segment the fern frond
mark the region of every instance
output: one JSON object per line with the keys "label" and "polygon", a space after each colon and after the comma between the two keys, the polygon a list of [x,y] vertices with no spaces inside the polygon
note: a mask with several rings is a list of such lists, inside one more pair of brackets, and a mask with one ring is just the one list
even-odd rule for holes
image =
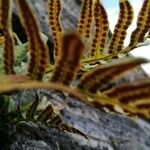
{"label": "fern frond", "polygon": [[108,17],[106,12],[103,6],[101,5],[103,4],[100,4],[99,0],[96,0],[94,4],[93,13],[94,20],[95,26],[94,39],[93,37],[91,48],[91,56],[95,58],[95,59],[100,57],[104,52],[104,51],[106,44],[109,28],[109,26]]}
{"label": "fern frond", "polygon": [[69,93],[74,96],[82,100],[84,99],[84,94],[82,94],[77,91],[73,90],[67,86],[55,83],[46,83],[38,81],[30,81],[30,80],[27,76],[15,75],[4,75],[0,77],[0,93],[11,92],[9,91],[23,90],[40,89],[46,89],[50,90],[63,91]]}
{"label": "fern frond", "polygon": [[108,52],[110,54],[117,52],[121,52],[124,48],[124,41],[126,37],[127,32],[126,32],[130,25],[131,25],[133,18],[133,9],[128,0],[119,0],[120,12],[119,19],[117,25],[115,26],[114,33],[111,39]]}
{"label": "fern frond", "polygon": [[60,123],[59,129],[63,131],[65,131],[76,134],[80,135],[87,139],[89,138],[84,134],[84,133],[79,130],[75,128],[70,126],[63,123],[61,125]]}
{"label": "fern frond", "polygon": [[0,3],[1,1],[0,8],[0,27],[3,33],[4,39],[4,69],[6,74],[12,74],[16,73],[14,71],[13,64],[14,66],[14,43],[12,35],[11,26],[11,22],[10,24],[11,20],[12,10],[11,5],[12,7],[12,1],[10,0],[1,0]]}
{"label": "fern frond", "polygon": [[19,1],[21,0],[17,0],[17,3],[21,13],[21,16],[22,22],[26,31],[28,37],[30,48],[29,46],[30,53],[30,57],[31,55],[28,71],[28,75],[34,79],[39,80],[41,80],[45,71],[45,69],[48,63],[49,58],[48,57],[48,50],[41,38],[40,35],[39,28],[36,21],[35,16],[34,16],[32,11],[25,0]]}
{"label": "fern frond", "polygon": [[81,79],[79,83],[78,87],[83,90],[87,90],[91,92],[91,93],[95,93],[96,92],[103,87],[104,87],[109,83],[123,75],[128,71],[134,68],[143,63],[147,63],[148,61],[146,59],[138,58],[134,58],[130,59],[124,59],[122,60],[111,64],[103,65],[84,75]]}
{"label": "fern frond", "polygon": [[60,0],[48,0],[48,9],[49,23],[52,30],[52,34],[53,36],[54,42],[55,56],[58,56],[59,54],[60,49],[59,49],[61,46],[60,41],[62,34],[62,27],[60,21],[60,17],[59,19],[61,10],[61,4]]}
{"label": "fern frond", "polygon": [[78,26],[78,30],[77,28],[79,34],[83,37],[88,38],[90,37],[91,30],[92,20],[92,10],[93,0],[83,0],[82,9],[80,14],[80,18]]}
{"label": "fern frond", "polygon": [[[110,90],[105,92],[106,95],[111,99],[117,99],[118,103],[120,103],[127,106],[125,110],[135,115],[137,114],[137,115],[141,113],[141,112],[145,112],[150,118],[150,79],[148,79],[146,80],[130,84],[123,85],[118,87],[116,87]],[[132,107],[133,109],[133,110],[128,108]]]}
{"label": "fern frond", "polygon": [[61,125],[62,121],[61,116],[60,118],[59,114],[54,113],[53,116],[54,117],[51,117],[49,122],[47,123],[49,123],[53,126],[59,127]]}
{"label": "fern frond", "polygon": [[150,28],[150,22],[149,24],[150,20],[150,0],[144,0],[143,6],[142,7],[139,13],[138,19],[137,21],[137,25],[136,29],[132,32],[131,36],[130,45],[129,43],[130,48],[132,46],[136,46],[138,43],[143,42],[146,34],[146,32],[147,34]]}
{"label": "fern frond", "polygon": [[[149,106],[149,95],[147,95],[147,94],[149,90],[149,81],[143,86],[143,85],[139,85],[142,83],[136,84],[137,88],[143,87],[143,90],[140,91],[144,94],[145,94],[143,101],[141,99],[141,103],[136,103],[136,106],[131,104],[121,102],[117,97],[112,99],[111,94],[110,94],[110,98],[108,94],[109,93],[111,93],[110,91],[107,91],[101,94],[94,94],[87,92],[82,91],[84,90],[74,90],[63,85],[58,84],[54,83],[55,84],[49,83],[45,83],[34,81],[24,81],[24,76],[22,79],[22,77],[10,76],[4,76],[0,78],[0,82],[1,86],[0,87],[0,93],[7,92],[15,90],[26,90],[43,88],[47,89],[51,90],[50,89],[67,92],[76,97],[80,100],[90,105],[97,107],[106,107],[110,108],[110,107],[115,110],[114,108],[116,105],[121,107],[124,110],[131,113],[133,115],[140,115],[150,119]],[[40,118],[44,118],[44,120],[50,119],[48,118],[51,117],[48,112],[51,112],[51,108],[50,111],[44,111],[47,113],[42,113],[47,117],[39,117]],[[18,78],[20,82],[16,83],[15,84],[15,80]],[[136,93],[133,86],[133,93],[137,94]],[[141,112],[140,106],[141,107],[143,107]],[[115,91],[116,90],[112,90],[112,92]],[[132,98],[133,97],[129,98],[132,99]],[[46,116],[45,114],[46,114],[48,115]],[[146,89],[147,87],[147,91]]]}
{"label": "fern frond", "polygon": [[64,123],[63,122],[60,115],[58,114],[60,113],[55,112],[55,111],[52,105],[48,105],[41,113],[38,117],[37,120],[40,121],[50,127],[52,127],[62,131],[65,131],[73,133],[78,134],[86,138],[87,139],[88,139],[86,135],[82,132],[79,130]]}
{"label": "fern frond", "polygon": [[84,51],[84,46],[81,40],[80,39],[79,35],[75,33],[69,33],[65,35],[64,35],[61,42],[62,42],[62,53],[59,57],[56,63],[56,66],[52,76],[51,81],[52,82],[62,83],[66,85],[69,85],[73,79],[75,75],[75,74],[79,68],[80,64],[80,59],[82,55],[83,49]]}
{"label": "fern frond", "polygon": [[[29,44],[30,60],[28,68],[28,76],[31,76],[33,78],[35,75],[35,71],[37,67],[37,56],[38,58],[37,54],[38,56],[36,49],[36,45],[35,36],[33,36],[34,34],[35,32],[36,34],[35,27],[38,28],[37,25],[33,28],[33,27],[32,23],[31,18],[33,19],[33,14],[31,13],[31,9],[30,11],[26,11],[26,8],[27,7],[28,9],[28,6],[25,5],[26,6],[25,9],[24,7],[25,6],[21,4],[19,0],[17,1],[20,8],[20,11],[22,16],[20,17],[25,29],[28,37]],[[28,16],[32,15],[31,16],[31,17]],[[25,1],[24,3],[26,3]],[[38,30],[37,28],[36,30]]]}
{"label": "fern frond", "polygon": [[[149,94],[148,92],[150,89],[150,78],[149,80],[138,82],[133,84],[133,83],[128,84],[114,88],[109,91],[105,93],[110,97],[114,98],[115,97],[121,97],[118,99],[124,103],[129,103],[131,99],[132,100],[135,99],[133,100],[140,99],[141,97],[143,98],[149,96],[150,96],[150,92]],[[127,97],[130,96],[132,96],[128,98],[130,99],[125,99],[123,98]],[[137,95],[139,94],[142,96],[140,97],[135,96]],[[145,95],[145,94],[147,91],[147,95]]]}
{"label": "fern frond", "polygon": [[39,103],[39,98],[37,94],[35,99],[29,108],[26,114],[26,118],[29,119],[34,119],[35,112],[37,108]]}
{"label": "fern frond", "polygon": [[[134,83],[136,84],[129,84],[118,87],[115,88],[110,90],[111,91],[106,92],[107,95],[112,98],[116,98],[119,99],[120,102],[126,104],[133,105],[131,106],[136,106],[138,108],[141,106],[144,110],[144,105],[145,103],[143,102],[146,102],[146,104],[150,104],[150,79],[145,81]],[[149,105],[145,106],[145,108],[149,107]]]}
{"label": "fern frond", "polygon": [[86,138],[87,139],[88,139],[86,135],[82,132],[79,130],[64,123],[63,122],[59,113],[60,112],[55,112],[55,111],[52,105],[51,104],[47,106],[41,113],[38,117],[37,120],[42,122],[46,124],[48,126],[53,127],[59,130],[64,131],[70,132],[73,133],[78,134]]}
{"label": "fern frond", "polygon": [[[118,107],[119,107],[124,111],[122,112],[127,112],[128,115],[137,116],[143,117],[147,119],[150,119],[150,115],[149,102],[149,97],[147,97],[148,99],[139,100],[139,103],[135,105],[134,102],[132,105],[132,102],[128,104],[124,103],[123,103],[116,97],[117,98],[112,98],[106,95],[104,94],[106,93],[93,94],[87,93],[85,94],[89,96],[89,97],[90,98],[86,97],[84,102],[85,102],[95,107],[100,108],[104,108],[104,107],[114,111],[117,112],[119,111],[115,108]],[[139,108],[141,107],[142,109]],[[125,90],[124,92],[126,92]]]}
{"label": "fern frond", "polygon": [[39,113],[39,117],[38,115],[37,120],[41,120],[39,121],[46,122],[50,117],[51,119],[52,114],[53,116],[54,111],[52,105],[48,105],[41,113],[40,115]]}

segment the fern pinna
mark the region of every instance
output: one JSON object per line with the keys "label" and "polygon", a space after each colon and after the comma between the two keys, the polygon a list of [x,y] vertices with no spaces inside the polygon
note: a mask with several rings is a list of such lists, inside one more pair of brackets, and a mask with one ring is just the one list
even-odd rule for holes
{"label": "fern pinna", "polygon": [[94,58],[98,58],[104,53],[104,49],[106,45],[107,37],[109,29],[109,25],[108,18],[107,14],[104,8],[99,2],[98,0],[96,1],[95,2],[93,8],[93,15],[95,26],[95,33],[94,37],[92,41],[91,48],[91,56],[94,56]]}
{"label": "fern pinna", "polygon": [[[109,27],[108,16],[104,6],[97,0],[94,1],[90,0],[84,0],[83,3],[79,20],[79,24],[75,32],[65,32],[60,22],[60,16],[62,8],[61,1],[59,0],[48,0],[48,8],[49,22],[53,37],[55,48],[55,65],[48,65],[49,59],[48,54],[48,50],[43,41],[40,35],[40,31],[32,11],[25,0],[17,0],[17,6],[20,11],[20,17],[28,37],[30,57],[30,60],[27,75],[14,75],[14,70],[13,65],[14,61],[13,50],[13,42],[10,24],[11,4],[10,6],[11,0],[1,0],[0,17],[1,19],[0,26],[4,36],[4,68],[7,75],[1,76],[0,81],[1,85],[0,90],[1,93],[17,90],[37,89],[41,88],[52,89],[58,91],[63,91],[75,96],[86,103],[95,107],[107,107],[112,109],[116,112],[115,107],[118,106],[131,115],[137,115],[145,118],[150,119],[150,93],[149,95],[150,88],[150,78],[135,83],[131,83],[115,87],[105,88],[111,83],[120,79],[133,69],[144,63],[149,63],[149,60],[142,58],[122,58],[114,63],[113,59],[118,57],[118,54],[124,54],[136,48],[140,42],[144,42],[149,36],[150,27],[149,23],[150,9],[150,0],[144,0],[143,6],[141,8],[137,21],[137,26],[131,36],[130,44],[126,47],[124,46],[124,42],[127,32],[127,30],[131,24],[133,19],[133,8],[128,0],[119,0],[120,13],[119,18],[112,35],[111,39],[108,38]],[[84,136],[84,134],[76,129],[67,126],[62,123],[59,115],[53,115],[56,117],[52,118],[53,110],[51,105],[47,106],[37,116],[37,108],[39,101],[35,100],[29,108],[26,114],[26,118],[33,121],[39,121],[48,125],[53,125],[61,130],[67,130]],[[42,82],[43,76],[49,74],[51,77],[48,82]],[[45,70],[50,67],[51,73],[45,73]],[[91,46],[86,46],[87,39],[89,39]],[[101,65],[101,60],[105,60],[106,65]],[[91,31],[94,25],[94,35]],[[84,55],[85,50],[90,55]],[[71,82],[75,81],[73,85]]]}
{"label": "fern pinna", "polygon": [[26,30],[26,34],[27,33],[30,46],[30,55],[31,57],[28,71],[28,75],[32,77],[31,78],[39,80],[41,80],[42,77],[44,73],[45,69],[48,64],[48,50],[41,38],[40,36],[39,29],[33,14],[29,7],[28,6],[25,0],[22,1],[18,0],[17,3],[22,16],[22,22]]}
{"label": "fern pinna", "polygon": [[7,1],[3,0],[1,2],[0,15],[1,13],[0,22],[0,27],[3,33],[4,37],[4,59],[5,57],[4,62],[4,69],[6,74],[14,74],[14,68],[13,70],[14,60],[14,51],[13,40],[11,28],[11,9],[12,1],[6,0]]}

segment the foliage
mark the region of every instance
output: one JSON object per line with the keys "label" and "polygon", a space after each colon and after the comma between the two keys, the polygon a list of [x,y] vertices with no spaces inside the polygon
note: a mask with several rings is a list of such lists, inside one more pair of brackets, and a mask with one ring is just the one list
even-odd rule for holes
{"label": "foliage", "polygon": [[[115,112],[115,107],[117,106],[121,107],[124,111],[132,115],[138,115],[148,119],[150,119],[150,96],[149,92],[150,88],[150,78],[130,84],[117,87],[111,87],[111,89],[103,90],[110,83],[119,79],[132,69],[144,63],[148,63],[148,60],[141,58],[118,58],[118,55],[126,53],[137,47],[140,42],[144,42],[148,37],[147,34],[150,30],[149,22],[150,10],[150,0],[145,0],[139,14],[137,25],[131,36],[130,44],[126,47],[124,47],[124,42],[127,30],[132,22],[133,18],[133,10],[128,0],[119,0],[120,12],[118,23],[117,23],[113,34],[110,41],[108,37],[109,27],[107,12],[101,3],[97,0],[94,1],[90,0],[84,0],[78,27],[75,32],[64,33],[64,31],[61,25],[59,18],[62,6],[60,0],[49,0],[48,4],[49,8],[48,10],[49,22],[52,32],[55,45],[55,65],[51,67],[47,67],[49,63],[48,50],[40,36],[40,30],[31,8],[30,8],[25,0],[17,0],[17,6],[20,12],[19,14],[23,25],[27,34],[29,44],[30,60],[28,67],[28,71],[27,75],[15,75],[14,67],[14,47],[13,36],[10,25],[11,19],[12,0],[1,0],[0,17],[0,27],[3,33],[4,39],[4,65],[5,75],[0,77],[0,85],[1,83],[0,91],[2,94],[19,90],[23,90],[44,88],[67,92],[77,97],[86,103],[95,107],[107,107],[113,109]],[[24,118],[18,105],[20,116],[16,115],[8,121],[17,120],[17,123],[21,119],[28,121],[30,120],[52,126],[64,131],[65,130],[82,135],[86,137],[83,133],[78,130],[63,123],[59,115],[54,113],[53,107],[49,105],[37,115],[38,98],[36,98],[26,112]],[[41,82],[47,69],[54,70],[49,72],[51,76],[50,83]],[[101,65],[101,60],[109,60],[107,65]],[[91,46],[86,46],[88,45],[87,41],[91,41]],[[119,59],[116,63],[113,62],[114,58]],[[94,24],[94,35],[91,31]],[[76,81],[77,86],[75,86],[72,81]],[[5,114],[8,116],[13,112]],[[74,88],[69,87],[73,84]]]}

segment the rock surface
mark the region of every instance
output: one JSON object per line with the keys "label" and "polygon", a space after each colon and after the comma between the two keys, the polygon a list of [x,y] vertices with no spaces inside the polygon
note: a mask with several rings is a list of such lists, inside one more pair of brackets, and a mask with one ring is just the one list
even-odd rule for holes
{"label": "rock surface", "polygon": [[[149,123],[143,120],[134,120],[122,115],[114,113],[107,113],[101,110],[88,106],[85,104],[72,97],[66,97],[62,94],[51,91],[43,90],[39,90],[38,93],[41,99],[45,98],[49,101],[54,105],[61,105],[66,104],[64,109],[60,112],[64,122],[78,129],[87,135],[89,139],[88,140],[76,134],[67,133],[57,130],[53,128],[46,128],[48,127],[38,125],[32,122],[22,122],[16,127],[14,127],[12,133],[16,135],[17,138],[15,142],[11,145],[11,149],[13,150],[17,149],[21,150],[28,149],[36,149],[40,150],[45,149],[45,150],[49,149],[56,150],[58,149],[63,150],[120,150],[150,150],[150,127]],[[27,97],[34,97],[35,95],[33,91],[28,91],[21,94],[22,95],[21,99],[25,101]],[[24,132],[20,132],[19,128],[24,129]],[[16,95],[15,99],[19,100],[20,94],[18,98]],[[32,94],[29,93],[32,92]]]}
{"label": "rock surface", "polygon": [[[37,125],[32,122],[22,122],[16,127],[15,125],[13,128],[12,133],[16,135],[17,139],[12,143],[11,148],[13,150],[62,150],[150,150],[150,127],[149,123],[143,120],[139,120],[135,121],[123,115],[112,113],[107,113],[92,107],[86,105],[74,98],[70,97],[65,97],[61,94],[57,93],[53,91],[39,90],[38,93],[41,100],[44,96],[55,104],[62,104],[65,102],[67,105],[61,114],[63,119],[65,123],[71,124],[75,127],[79,129],[89,137],[89,141],[83,137],[73,134],[69,133],[65,133],[52,128],[51,129]],[[81,6],[81,0],[63,0],[63,9],[61,18],[63,26],[65,30],[69,29],[74,30],[76,28]],[[43,1],[39,0],[27,0],[32,3],[33,7],[36,9],[38,16],[40,20],[41,26],[44,33],[49,33],[48,22],[46,8],[47,4],[47,0]],[[21,94],[21,100],[26,102],[26,97],[28,97],[28,94],[34,98],[33,90],[31,95],[30,92],[25,92]],[[136,76],[125,79],[120,82],[128,81],[132,81],[142,76],[144,76],[142,71]],[[25,129],[25,132],[21,133],[19,131],[20,127]]]}

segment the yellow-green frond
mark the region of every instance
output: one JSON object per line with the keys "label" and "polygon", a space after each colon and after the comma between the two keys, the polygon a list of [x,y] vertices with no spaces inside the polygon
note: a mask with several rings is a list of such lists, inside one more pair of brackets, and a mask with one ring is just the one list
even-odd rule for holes
{"label": "yellow-green frond", "polygon": [[10,0],[1,0],[0,3],[0,27],[2,31],[4,38],[4,69],[6,74],[14,74],[14,67],[13,69],[14,61],[14,43],[12,35],[11,27],[11,23],[12,7],[11,9],[12,1]]}
{"label": "yellow-green frond", "polygon": [[100,57],[104,52],[105,47],[106,45],[107,37],[109,29],[109,25],[108,18],[107,14],[103,6],[101,5],[103,4],[100,4],[99,0],[96,0],[94,4],[93,12],[94,22],[95,24],[94,37],[92,41],[91,50],[91,56],[95,58],[95,59]]}
{"label": "yellow-green frond", "polygon": [[62,83],[66,85],[69,85],[73,79],[76,73],[79,68],[80,64],[80,59],[82,55],[83,49],[84,51],[84,46],[78,34],[74,33],[71,33],[64,35],[61,42],[62,42],[62,48],[61,46],[62,51],[57,60],[55,69],[52,76],[51,81],[53,82]]}
{"label": "yellow-green frond", "polygon": [[146,34],[146,32],[147,34],[150,28],[150,0],[144,0],[143,6],[142,7],[139,13],[138,19],[137,21],[137,25],[136,29],[132,32],[131,39],[129,46],[136,46],[138,43],[143,42]]}
{"label": "yellow-green frond", "polygon": [[107,85],[109,83],[123,75],[128,71],[143,63],[147,63],[148,61],[142,58],[133,58],[129,59],[125,59],[118,61],[117,62],[105,65],[101,65],[101,66],[86,74],[82,77],[79,83],[78,87],[82,90],[87,90],[92,93],[94,93],[96,92]]}
{"label": "yellow-green frond", "polygon": [[21,13],[21,16],[22,22],[26,31],[28,38],[29,43],[30,59],[28,71],[28,75],[33,78],[31,79],[41,80],[45,71],[45,69],[48,63],[48,50],[41,38],[40,35],[39,28],[36,21],[35,16],[34,16],[32,11],[25,0],[19,1],[21,0],[17,0],[17,3]]}
{"label": "yellow-green frond", "polygon": [[92,10],[93,0],[83,0],[83,2],[80,18],[78,26],[78,30],[77,28],[79,34],[83,37],[88,38],[90,37],[91,30],[92,20]]}
{"label": "yellow-green frond", "polygon": [[117,87],[114,88],[110,90],[105,92],[106,95],[111,99],[117,99],[118,103],[119,105],[119,103],[126,106],[124,110],[128,112],[132,114],[130,115],[135,115],[144,114],[148,117],[150,117],[150,79],[146,79],[148,80],[141,81],[135,82],[137,83],[128,84]]}
{"label": "yellow-green frond", "polygon": [[131,25],[133,18],[133,9],[128,0],[119,0],[120,12],[119,18],[114,30],[114,33],[111,39],[108,52],[110,54],[117,52],[121,52],[124,48],[124,41],[126,37],[127,32],[126,32],[130,25]]}
{"label": "yellow-green frond", "polygon": [[61,46],[60,42],[62,34],[62,27],[60,21],[61,4],[60,0],[49,0],[48,3],[48,7],[49,23],[51,28],[54,41],[55,51],[55,56],[58,56],[59,55],[60,47],[61,47],[60,44]]}

